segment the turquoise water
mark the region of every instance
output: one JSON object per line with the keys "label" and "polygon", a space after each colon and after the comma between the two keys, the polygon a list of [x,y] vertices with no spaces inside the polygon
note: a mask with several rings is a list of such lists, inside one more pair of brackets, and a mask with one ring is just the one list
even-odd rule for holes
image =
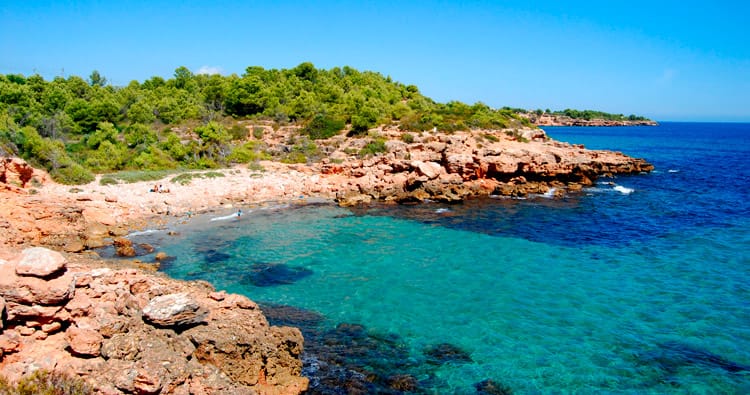
{"label": "turquoise water", "polygon": [[[558,201],[538,196],[526,200],[480,199],[456,205],[378,206],[354,210],[319,204],[243,208],[244,217],[215,220],[202,216],[179,228],[180,238],[149,234],[148,240],[176,259],[162,269],[175,278],[209,280],[219,289],[244,294],[268,307],[295,306],[300,314],[271,313],[274,323],[298,323],[306,337],[305,373],[312,378],[312,393],[346,393],[356,387],[372,393],[398,393],[406,390],[391,383],[398,374],[409,375],[414,393],[477,393],[477,384],[487,379],[517,393],[750,393],[750,209],[747,202],[750,125],[714,124],[666,124],[653,128],[550,128],[547,133],[557,139],[599,148],[619,149],[655,163],[656,173],[600,181],[596,187]],[[456,353],[436,356],[428,351],[443,343]]]}

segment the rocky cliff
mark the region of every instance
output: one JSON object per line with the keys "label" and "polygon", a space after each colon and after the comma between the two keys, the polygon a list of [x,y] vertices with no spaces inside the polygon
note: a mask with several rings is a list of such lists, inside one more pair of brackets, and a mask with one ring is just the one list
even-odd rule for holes
{"label": "rocky cliff", "polygon": [[101,394],[222,394],[298,394],[307,387],[307,379],[300,377],[303,337],[297,328],[270,326],[256,304],[242,296],[217,292],[206,282],[183,282],[133,269],[110,268],[99,262],[84,262],[80,256],[69,260],[58,252],[35,246],[8,260],[0,260],[0,310],[3,314],[0,324],[0,372],[12,381],[39,369],[83,378]]}

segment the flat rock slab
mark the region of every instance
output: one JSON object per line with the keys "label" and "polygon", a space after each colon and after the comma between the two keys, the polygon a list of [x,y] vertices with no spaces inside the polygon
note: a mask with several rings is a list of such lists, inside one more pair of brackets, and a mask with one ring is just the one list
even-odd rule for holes
{"label": "flat rock slab", "polygon": [[66,265],[66,259],[58,252],[41,247],[32,247],[24,250],[21,255],[20,260],[16,266],[16,273],[21,276],[47,277],[52,275],[65,269]]}
{"label": "flat rock slab", "polygon": [[175,293],[154,297],[143,309],[143,316],[144,320],[158,326],[164,327],[197,325],[205,320],[207,313],[199,304],[186,293]]}

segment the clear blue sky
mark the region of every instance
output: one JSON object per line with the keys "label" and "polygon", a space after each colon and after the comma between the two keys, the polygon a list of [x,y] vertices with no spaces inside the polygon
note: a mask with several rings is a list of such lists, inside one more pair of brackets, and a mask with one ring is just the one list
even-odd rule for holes
{"label": "clear blue sky", "polygon": [[362,2],[328,1],[65,1],[2,0],[0,15],[0,73],[40,74],[48,79],[58,75],[87,77],[95,69],[117,86],[155,76],[171,77],[176,68],[183,65],[195,72],[214,69],[224,74],[242,74],[247,66],[258,65],[267,68],[288,68],[308,60],[320,68],[348,65],[357,69],[377,71],[405,84],[416,84],[424,94],[438,101],[458,100],[471,103],[481,101],[495,107],[509,106],[536,109],[592,109],[617,113],[646,115],[658,120],[695,120],[750,121],[750,1],[555,1],[384,1]]}

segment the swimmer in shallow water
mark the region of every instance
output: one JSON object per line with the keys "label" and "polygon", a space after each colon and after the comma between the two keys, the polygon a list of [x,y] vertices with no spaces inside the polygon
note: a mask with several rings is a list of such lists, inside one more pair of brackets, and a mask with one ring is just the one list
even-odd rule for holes
{"label": "swimmer in shallow water", "polygon": [[242,213],[242,211],[240,208],[237,213],[237,216],[238,218],[241,217]]}

